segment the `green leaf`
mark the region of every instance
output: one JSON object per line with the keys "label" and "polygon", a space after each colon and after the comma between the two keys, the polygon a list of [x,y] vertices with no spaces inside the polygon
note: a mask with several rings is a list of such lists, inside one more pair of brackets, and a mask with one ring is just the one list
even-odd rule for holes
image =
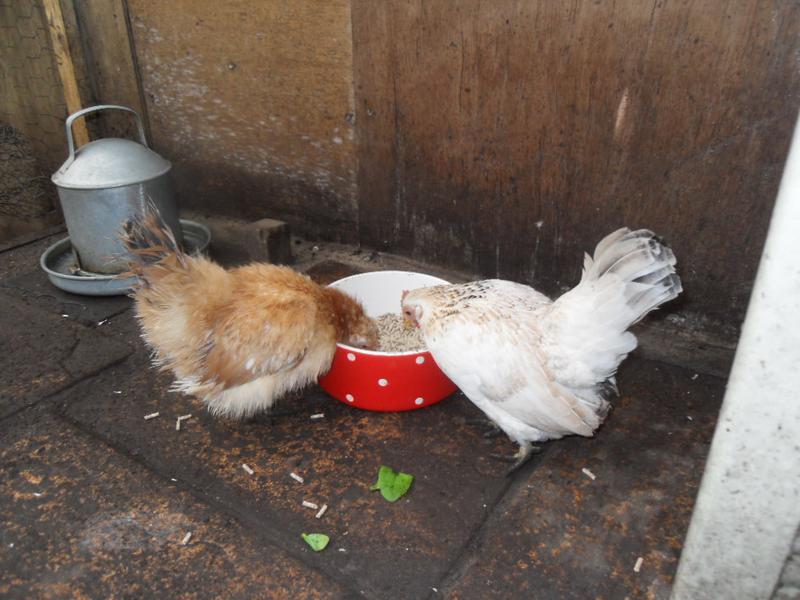
{"label": "green leaf", "polygon": [[328,545],[330,538],[326,534],[318,533],[313,533],[309,534],[303,533],[301,535],[304,541],[316,552],[323,550]]}
{"label": "green leaf", "polygon": [[401,472],[397,472],[386,466],[381,466],[379,470],[377,482],[369,489],[372,491],[380,490],[383,497],[390,502],[394,502],[406,494],[410,488],[414,478],[412,475]]}

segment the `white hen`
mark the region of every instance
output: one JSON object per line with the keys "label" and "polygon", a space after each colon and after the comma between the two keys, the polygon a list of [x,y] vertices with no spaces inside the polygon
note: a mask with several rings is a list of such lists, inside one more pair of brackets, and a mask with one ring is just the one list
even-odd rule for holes
{"label": "white hen", "polygon": [[664,302],[674,299],[683,289],[674,267],[676,260],[671,250],[659,242],[651,231],[622,228],[607,236],[597,245],[593,258],[586,254],[580,284],[554,301],[525,285],[499,279],[418,289],[404,294],[402,305],[405,317],[421,328],[423,337],[436,362],[469,399],[520,446],[514,468],[528,460],[534,443],[574,434],[591,437],[608,413],[607,388],[615,386],[614,376],[620,362],[638,345],[635,336],[626,330]]}

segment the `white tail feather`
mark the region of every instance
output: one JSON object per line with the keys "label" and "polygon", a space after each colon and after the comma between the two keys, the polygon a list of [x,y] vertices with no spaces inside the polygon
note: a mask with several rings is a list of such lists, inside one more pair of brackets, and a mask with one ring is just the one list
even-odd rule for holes
{"label": "white tail feather", "polygon": [[620,363],[637,345],[636,337],[626,330],[662,304],[677,297],[682,290],[681,282],[675,271],[676,260],[673,252],[659,241],[651,231],[622,228],[605,237],[596,247],[593,257],[585,256],[581,283],[554,302],[545,327],[551,369],[560,381],[576,390],[583,389],[592,405],[597,403],[593,393],[596,386],[613,377]]}

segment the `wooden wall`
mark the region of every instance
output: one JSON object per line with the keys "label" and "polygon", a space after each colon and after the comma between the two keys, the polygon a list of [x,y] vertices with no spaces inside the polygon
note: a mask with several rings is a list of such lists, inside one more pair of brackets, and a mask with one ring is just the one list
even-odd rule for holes
{"label": "wooden wall", "polygon": [[684,308],[732,323],[743,317],[798,106],[798,44],[800,4],[788,2],[697,0],[648,2],[469,0],[457,2],[353,0],[353,20],[356,97],[359,132],[360,234],[365,243],[493,276],[533,282],[552,292],[578,281],[582,252],[619,226],[652,228],[674,245],[685,284]]}
{"label": "wooden wall", "polygon": [[[40,0],[15,0],[11,2],[0,2],[0,241],[47,227],[60,221],[55,191],[48,178],[63,161],[67,154],[64,121],[67,107],[52,50],[46,15]],[[65,26],[70,42],[78,39],[75,16],[70,2],[65,1],[63,8]],[[82,73],[86,72],[79,52],[74,58]],[[78,81],[79,89],[86,90],[88,85],[84,75]]]}
{"label": "wooden wall", "polygon": [[[489,276],[517,279],[554,294],[578,279],[582,253],[617,226],[650,227],[666,238],[676,250],[686,291],[679,308],[717,323],[738,324],[743,316],[800,100],[800,3],[775,0],[570,0],[337,0],[249,1],[61,0],[67,14],[76,16],[82,47],[75,51],[88,83],[87,104],[113,102],[134,106],[146,116],[154,148],[172,161],[182,206],[244,218],[280,217],[305,235],[350,241]],[[125,133],[125,119],[107,119],[105,133]]]}
{"label": "wooden wall", "polygon": [[249,0],[172,2],[155,0],[128,0],[132,35],[155,148],[174,162],[181,204],[244,218],[277,216],[312,235],[355,241],[357,212],[351,21],[349,0],[306,0],[253,2]]}

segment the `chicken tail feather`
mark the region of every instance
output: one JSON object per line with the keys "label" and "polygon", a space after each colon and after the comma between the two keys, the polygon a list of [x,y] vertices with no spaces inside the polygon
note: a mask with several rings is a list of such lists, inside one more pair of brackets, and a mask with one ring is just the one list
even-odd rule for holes
{"label": "chicken tail feather", "polygon": [[186,256],[180,247],[172,231],[162,218],[156,206],[151,202],[147,202],[143,213],[127,221],[118,234],[126,249],[136,259],[130,263],[130,271],[125,276],[133,274],[141,278],[146,285],[149,267],[166,263],[175,263],[185,268],[187,263]]}
{"label": "chicken tail feather", "polygon": [[682,291],[682,284],[675,270],[676,259],[672,250],[650,231],[645,229],[632,231],[627,228],[622,228],[608,235],[597,245],[593,258],[586,257],[582,281],[594,282],[598,290],[603,290],[604,284],[624,287],[625,302],[630,309],[625,318],[628,322],[623,325],[623,329],[627,329],[662,304],[676,298]]}
{"label": "chicken tail feather", "polygon": [[598,244],[592,257],[585,255],[581,283],[554,302],[550,315],[543,327],[551,345],[551,367],[557,374],[560,381],[574,389],[594,388],[590,398],[595,403],[602,395],[596,387],[614,375],[619,364],[637,345],[636,337],[627,330],[654,309],[678,296],[682,290],[681,282],[675,270],[676,259],[671,249],[662,243],[651,231],[622,228],[609,235]]}

